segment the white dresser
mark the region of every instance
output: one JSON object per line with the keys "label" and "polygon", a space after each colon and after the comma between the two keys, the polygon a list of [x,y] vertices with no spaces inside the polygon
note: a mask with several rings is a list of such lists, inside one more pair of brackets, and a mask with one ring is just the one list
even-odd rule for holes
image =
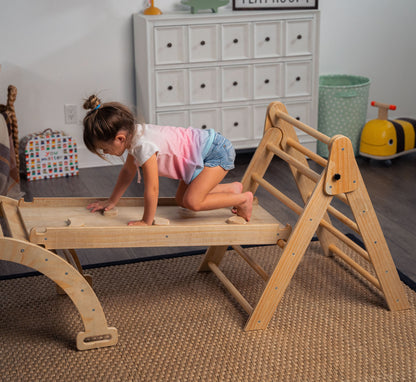
{"label": "white dresser", "polygon": [[[262,136],[267,105],[271,102],[278,100],[286,104],[291,115],[316,128],[317,124],[318,84],[319,11],[243,11],[222,10],[218,13],[202,13],[198,14],[178,13],[155,16],[134,15],[134,36],[137,106],[147,123],[200,128],[214,128],[232,141],[236,149],[256,147]],[[315,152],[315,141],[299,131],[299,141]]]}

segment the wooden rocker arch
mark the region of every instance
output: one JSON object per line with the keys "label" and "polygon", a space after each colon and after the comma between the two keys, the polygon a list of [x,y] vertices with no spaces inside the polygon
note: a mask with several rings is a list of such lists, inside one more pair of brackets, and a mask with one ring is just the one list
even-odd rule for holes
{"label": "wooden rocker arch", "polygon": [[[4,260],[24,265],[40,272],[53,281],[71,298],[81,317],[85,331],[78,333],[76,340],[76,345],[79,350],[84,350],[115,345],[118,340],[118,333],[116,328],[108,326],[102,307],[95,293],[87,280],[79,271],[66,261],[56,254],[39,246],[26,241],[3,236],[2,231],[0,231],[0,260]],[[11,199],[3,198],[2,208],[11,208],[10,204],[16,202]],[[3,202],[7,200],[7,205]]]}

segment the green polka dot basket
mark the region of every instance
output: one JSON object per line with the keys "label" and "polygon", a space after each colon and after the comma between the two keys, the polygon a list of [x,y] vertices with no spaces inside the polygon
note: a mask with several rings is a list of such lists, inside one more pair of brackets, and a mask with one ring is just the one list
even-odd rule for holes
{"label": "green polka dot basket", "polygon": [[[358,156],[361,131],[366,122],[369,94],[370,80],[366,77],[347,75],[324,75],[319,77],[319,100],[318,123],[318,130],[330,137],[339,134],[346,136],[351,140],[355,155]],[[326,158],[328,157],[328,146],[318,140],[317,149],[318,154]]]}

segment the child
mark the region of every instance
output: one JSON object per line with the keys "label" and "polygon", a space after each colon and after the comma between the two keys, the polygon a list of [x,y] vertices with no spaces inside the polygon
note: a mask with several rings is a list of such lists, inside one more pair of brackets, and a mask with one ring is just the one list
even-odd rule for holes
{"label": "child", "polygon": [[[103,158],[105,154],[120,156],[127,150],[128,154],[113,191],[109,199],[92,203],[87,206],[90,211],[107,210],[114,208],[141,167],[145,186],[144,195],[144,212],[141,220],[129,221],[128,225],[152,225],[156,214],[159,192],[159,175],[180,180],[176,196],[178,205],[194,211],[209,210],[228,207],[233,207],[233,212],[249,221],[252,211],[253,194],[249,192],[242,193],[242,184],[238,182],[220,184],[228,171],[234,167],[235,151],[228,140],[212,130],[207,130],[143,124],[136,124],[134,116],[128,108],[117,102],[103,103],[94,94],[84,102],[84,108],[89,110],[84,119],[84,141],[87,149]],[[140,172],[138,178],[140,182]]]}

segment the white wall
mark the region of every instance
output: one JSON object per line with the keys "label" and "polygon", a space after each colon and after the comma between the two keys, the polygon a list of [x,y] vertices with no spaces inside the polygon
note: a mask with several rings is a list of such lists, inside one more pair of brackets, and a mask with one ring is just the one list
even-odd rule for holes
{"label": "white wall", "polygon": [[[0,103],[5,103],[7,85],[12,84],[18,88],[17,108],[20,136],[48,128],[63,131],[75,137],[78,143],[80,168],[106,164],[95,157],[87,153],[82,142],[82,99],[97,91],[104,101],[117,100],[134,107],[135,101],[133,54],[132,14],[145,8],[143,0],[71,0],[67,1],[45,0],[0,0]],[[370,98],[398,105],[397,114],[416,117],[416,77],[413,71],[416,61],[416,47],[414,41],[412,25],[416,14],[416,2],[412,0],[399,0],[394,2],[386,0],[319,0],[321,13],[320,74],[338,73],[363,75],[371,78]],[[79,125],[65,125],[64,120],[64,104],[78,104]],[[166,12],[187,8],[180,5],[180,0],[155,0],[155,5]],[[375,118],[376,110],[369,110],[368,118]]]}

